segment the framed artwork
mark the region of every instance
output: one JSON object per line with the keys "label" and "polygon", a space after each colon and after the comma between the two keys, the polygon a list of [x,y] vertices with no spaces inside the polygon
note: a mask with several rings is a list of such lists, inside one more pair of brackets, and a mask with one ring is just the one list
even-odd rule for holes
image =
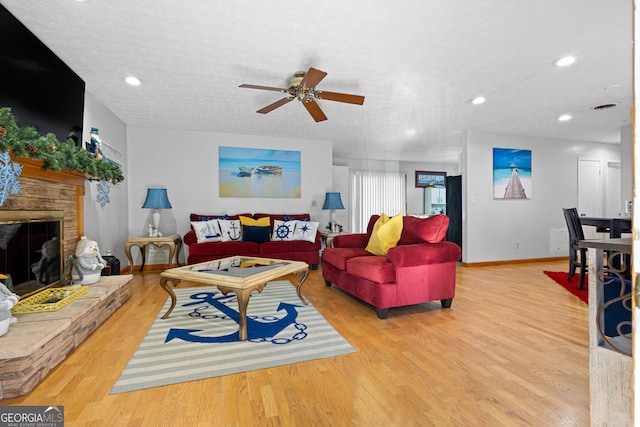
{"label": "framed artwork", "polygon": [[415,188],[438,187],[446,187],[446,172],[420,171],[416,170],[415,173]]}
{"label": "framed artwork", "polygon": [[530,199],[532,195],[531,187],[532,183],[532,172],[531,168],[532,160],[532,150],[518,149],[493,148],[493,177],[494,199]]}
{"label": "framed artwork", "polygon": [[277,150],[219,146],[219,197],[246,197],[301,198],[301,151]]}

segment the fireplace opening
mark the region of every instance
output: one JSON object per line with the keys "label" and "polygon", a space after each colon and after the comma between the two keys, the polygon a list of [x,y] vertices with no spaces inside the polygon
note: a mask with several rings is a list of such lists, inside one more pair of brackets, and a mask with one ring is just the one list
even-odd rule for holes
{"label": "fireplace opening", "polygon": [[12,291],[22,297],[30,295],[50,286],[56,285],[59,281],[63,270],[64,244],[64,211],[10,210],[0,210],[0,273],[8,278],[0,280]]}

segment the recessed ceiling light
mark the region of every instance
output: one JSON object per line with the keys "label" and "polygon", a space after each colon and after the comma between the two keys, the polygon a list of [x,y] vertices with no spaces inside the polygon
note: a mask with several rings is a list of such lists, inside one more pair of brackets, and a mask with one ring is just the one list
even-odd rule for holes
{"label": "recessed ceiling light", "polygon": [[133,86],[138,86],[142,83],[141,82],[137,77],[132,76],[128,76],[124,78],[125,82]]}
{"label": "recessed ceiling light", "polygon": [[572,117],[572,116],[568,114],[565,114],[560,116],[556,119],[559,121],[567,121],[571,119]]}
{"label": "recessed ceiling light", "polygon": [[576,58],[572,56],[566,56],[554,61],[554,65],[558,66],[559,67],[564,67],[573,64],[576,60]]}
{"label": "recessed ceiling light", "polygon": [[486,98],[481,96],[480,96],[473,98],[471,101],[471,103],[475,105],[479,105],[485,102],[486,100]]}

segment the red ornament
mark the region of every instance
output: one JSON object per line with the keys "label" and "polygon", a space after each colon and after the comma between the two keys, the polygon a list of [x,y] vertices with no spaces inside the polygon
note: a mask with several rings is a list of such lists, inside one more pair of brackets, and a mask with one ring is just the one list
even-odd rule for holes
{"label": "red ornament", "polygon": [[0,137],[3,137],[7,135],[7,131],[5,127],[0,126]]}

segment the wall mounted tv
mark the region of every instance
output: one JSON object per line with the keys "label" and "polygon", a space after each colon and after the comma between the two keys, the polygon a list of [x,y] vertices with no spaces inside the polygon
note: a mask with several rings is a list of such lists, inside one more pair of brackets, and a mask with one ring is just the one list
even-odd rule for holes
{"label": "wall mounted tv", "polygon": [[[10,107],[19,125],[35,126],[42,134],[54,133],[59,141],[65,141],[74,125],[82,129],[84,106],[85,82],[74,72],[4,7],[0,4],[0,40],[5,40],[0,51],[0,74],[2,78],[2,87],[0,91],[0,107]],[[78,138],[78,146],[82,141],[81,131]]]}

